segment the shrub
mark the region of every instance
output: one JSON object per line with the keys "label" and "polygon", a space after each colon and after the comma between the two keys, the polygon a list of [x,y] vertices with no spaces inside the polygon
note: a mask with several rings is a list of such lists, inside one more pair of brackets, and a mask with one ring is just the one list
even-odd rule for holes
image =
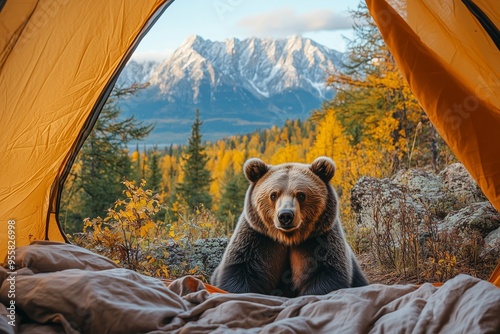
{"label": "shrub", "polygon": [[174,278],[186,275],[200,275],[203,280],[211,274],[204,263],[195,259],[200,254],[195,254],[195,244],[202,239],[222,237],[226,237],[225,226],[217,220],[213,214],[203,206],[192,213],[187,210],[179,209],[175,222],[168,219],[161,220],[158,216],[167,209],[160,194],[154,194],[150,189],[144,190],[146,183],[143,179],[140,185],[136,185],[134,181],[122,181],[126,188],[123,192],[126,198],[116,201],[108,211],[106,217],[88,218],[84,219],[84,231],[73,235],[73,242],[79,245],[109,258],[124,267],[154,277]]}
{"label": "shrub", "polygon": [[[461,273],[466,273],[481,278],[486,279],[495,266],[495,261],[488,262],[480,257],[483,240],[479,232],[469,229],[461,232],[440,230],[436,217],[435,207],[429,207],[424,214],[418,212],[403,198],[399,201],[397,211],[388,211],[381,202],[379,194],[374,196],[373,214],[374,226],[364,227],[362,235],[358,235],[358,239],[369,239],[368,245],[364,249],[373,256],[381,269],[385,272],[392,273],[400,277],[400,281],[417,283],[430,282],[443,282]],[[440,212],[442,217],[444,207],[440,207]]]}
{"label": "shrub", "polygon": [[154,276],[168,276],[168,269],[165,262],[166,255],[153,254],[156,244],[165,238],[166,223],[156,218],[157,213],[165,207],[159,194],[153,195],[151,190],[143,190],[146,183],[143,179],[139,187],[132,181],[122,181],[126,188],[123,192],[127,198],[117,200],[108,211],[106,217],[88,218],[84,219],[84,234],[88,234],[86,247],[111,259],[123,267]]}

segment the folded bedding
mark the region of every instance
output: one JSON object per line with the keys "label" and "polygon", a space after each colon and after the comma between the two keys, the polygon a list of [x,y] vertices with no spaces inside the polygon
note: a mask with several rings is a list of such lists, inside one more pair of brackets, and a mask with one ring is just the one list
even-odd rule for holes
{"label": "folded bedding", "polygon": [[229,294],[212,287],[193,277],[188,276],[167,283],[117,266],[113,261],[76,246],[62,243],[38,241],[16,249],[16,274],[10,274],[6,268],[0,268],[0,333],[229,333],[233,332],[256,333],[484,333],[500,333],[500,289],[488,282],[466,275],[460,275],[437,287],[430,284],[416,285],[389,285],[374,284],[364,287],[339,290],[326,295],[289,298],[256,294]]}

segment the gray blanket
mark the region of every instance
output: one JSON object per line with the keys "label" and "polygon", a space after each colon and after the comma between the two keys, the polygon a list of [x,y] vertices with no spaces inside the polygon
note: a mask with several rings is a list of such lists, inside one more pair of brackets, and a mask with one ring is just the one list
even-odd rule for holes
{"label": "gray blanket", "polygon": [[[167,287],[162,281],[120,268],[112,261],[78,247],[62,243],[36,242],[29,246],[18,248],[16,253],[15,298],[11,298],[12,281],[4,268],[0,268],[0,332],[11,333],[273,333],[500,333],[500,289],[489,283],[463,274],[436,288],[430,284],[389,286],[376,284],[360,288],[345,289],[321,296],[305,296],[292,299],[254,294],[237,294],[209,293],[202,282],[192,277],[185,277],[174,281]],[[15,317],[8,308],[11,300],[15,301]]]}

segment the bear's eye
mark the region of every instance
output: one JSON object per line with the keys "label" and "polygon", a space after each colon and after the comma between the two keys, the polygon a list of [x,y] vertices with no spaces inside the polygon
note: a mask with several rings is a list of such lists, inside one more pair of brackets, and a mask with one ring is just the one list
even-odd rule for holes
{"label": "bear's eye", "polygon": [[306,198],[306,194],[302,192],[298,192],[296,196],[296,198],[300,201],[304,201]]}
{"label": "bear's eye", "polygon": [[276,192],[272,192],[274,193],[271,193],[270,198],[272,201],[276,201],[276,200],[278,196]]}

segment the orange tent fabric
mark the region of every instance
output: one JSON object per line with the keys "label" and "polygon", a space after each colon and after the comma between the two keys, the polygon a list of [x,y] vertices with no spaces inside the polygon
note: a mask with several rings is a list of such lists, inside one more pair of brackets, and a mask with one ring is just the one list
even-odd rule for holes
{"label": "orange tent fabric", "polygon": [[[393,56],[419,102],[440,134],[469,171],[493,205],[500,211],[500,93],[500,36],[498,32],[500,25],[500,7],[496,1],[487,0],[439,1],[430,0],[410,1],[367,0],[368,8]],[[500,263],[488,281],[500,287]],[[493,25],[492,29],[497,31],[488,31],[488,23]]]}
{"label": "orange tent fabric", "polygon": [[125,64],[135,46],[158,16],[172,1],[158,0],[86,1],[38,0],[6,1],[0,13],[0,123],[2,127],[0,134],[0,258],[4,258],[7,252],[9,220],[14,231],[17,246],[29,244],[30,240],[65,240],[56,220],[57,204],[63,181],[79,148],[98,116],[101,108],[112,88],[120,70]]}
{"label": "orange tent fabric", "polygon": [[[469,171],[493,205],[500,210],[500,109],[500,51],[492,38],[463,2],[450,0],[442,1],[425,0],[415,1],[405,1],[367,0],[367,5],[398,65],[418,100],[441,135]],[[475,2],[494,23],[496,27],[500,27],[500,7],[496,1],[479,0]]]}
{"label": "orange tent fabric", "polygon": [[494,271],[490,277],[488,281],[493,284],[500,288],[500,263],[499,263]]}
{"label": "orange tent fabric", "polygon": [[[194,278],[196,277],[191,276],[187,276],[185,277],[184,278],[184,283],[189,287],[191,291],[196,291],[199,283],[200,282]],[[203,284],[205,288],[210,294],[217,293],[227,294],[228,292],[218,288],[214,286],[207,283],[203,283]],[[171,279],[162,279],[162,280],[165,284],[167,287],[175,280]]]}

